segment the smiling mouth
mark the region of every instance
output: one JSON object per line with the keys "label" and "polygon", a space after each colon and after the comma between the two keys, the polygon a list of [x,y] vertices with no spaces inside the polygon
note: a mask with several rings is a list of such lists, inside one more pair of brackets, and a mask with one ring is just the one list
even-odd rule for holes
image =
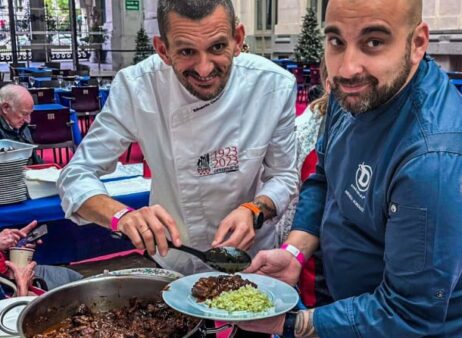
{"label": "smiling mouth", "polygon": [[193,75],[189,75],[189,77],[193,79],[194,82],[201,86],[204,86],[211,85],[213,81],[217,78],[217,75],[212,75],[205,77],[201,77]]}
{"label": "smiling mouth", "polygon": [[346,94],[358,94],[366,89],[369,85],[368,83],[365,83],[361,84],[357,84],[351,85],[341,84],[342,91]]}

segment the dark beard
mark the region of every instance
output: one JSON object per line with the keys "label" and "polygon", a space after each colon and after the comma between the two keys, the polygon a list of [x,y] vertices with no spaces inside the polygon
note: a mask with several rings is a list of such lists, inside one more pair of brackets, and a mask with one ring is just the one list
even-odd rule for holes
{"label": "dark beard", "polygon": [[[398,74],[391,84],[379,87],[378,84],[379,83],[378,79],[370,75],[363,76],[359,76],[349,79],[338,77],[333,78],[332,92],[343,109],[354,114],[360,114],[374,109],[386,103],[399,92],[406,82],[411,70],[411,63],[410,59],[411,45],[409,40],[406,48],[406,52]],[[341,91],[340,84],[351,85],[360,85],[369,84],[370,90],[363,94],[358,95],[354,94],[346,94]],[[351,96],[355,96],[359,98],[358,102],[350,103],[347,99]]]}

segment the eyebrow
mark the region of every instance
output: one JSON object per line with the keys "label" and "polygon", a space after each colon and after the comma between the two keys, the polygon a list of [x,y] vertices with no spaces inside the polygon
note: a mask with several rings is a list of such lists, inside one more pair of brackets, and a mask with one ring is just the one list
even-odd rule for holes
{"label": "eyebrow", "polygon": [[[381,25],[373,25],[363,28],[361,31],[361,35],[365,35],[373,33],[381,33],[392,36],[392,34],[391,30],[385,26]],[[339,28],[335,26],[326,26],[324,30],[324,35],[331,34],[342,35]]]}
{"label": "eyebrow", "polygon": [[[193,42],[191,42],[180,38],[175,41],[175,46],[178,48],[185,48],[183,47],[191,48],[195,48],[196,46],[197,45]],[[224,35],[222,35],[215,38],[211,44],[212,45],[214,45],[220,43],[227,43],[228,41],[228,37]]]}
{"label": "eyebrow", "polygon": [[335,26],[326,26],[324,30],[324,33],[325,35],[330,34],[334,34],[341,35],[340,32],[339,28]]}
{"label": "eyebrow", "polygon": [[381,33],[392,36],[392,34],[391,30],[385,26],[381,25],[372,25],[374,26],[369,26],[362,29],[361,31],[361,35],[364,35],[374,33]]}

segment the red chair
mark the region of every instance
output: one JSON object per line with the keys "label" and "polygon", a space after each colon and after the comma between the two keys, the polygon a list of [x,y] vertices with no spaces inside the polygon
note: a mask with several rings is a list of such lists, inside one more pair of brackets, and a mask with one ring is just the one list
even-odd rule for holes
{"label": "red chair", "polygon": [[303,67],[299,66],[293,70],[293,73],[296,79],[297,83],[297,102],[300,103],[306,103],[308,100],[308,94],[307,87],[305,81],[305,75],[304,77]]}
{"label": "red chair", "polygon": [[80,127],[83,135],[85,135],[89,128],[95,116],[99,113],[101,108],[100,105],[99,88],[96,86],[87,86],[83,87],[72,87],[71,92],[71,97],[62,97],[70,100],[70,108],[76,111],[77,115],[79,118]]}
{"label": "red chair", "polygon": [[34,144],[37,144],[39,150],[48,149],[53,149],[54,162],[57,162],[57,158],[55,150],[59,150],[59,163],[63,163],[61,148],[66,148],[66,158],[68,163],[70,158],[69,151],[69,147],[74,153],[75,149],[74,136],[72,132],[72,127],[73,123],[70,119],[70,111],[68,107],[60,109],[36,110],[31,115],[31,122],[29,126]]}
{"label": "red chair", "polygon": [[42,104],[55,103],[54,90],[53,88],[30,88],[28,89],[34,99],[34,103],[37,104]]}

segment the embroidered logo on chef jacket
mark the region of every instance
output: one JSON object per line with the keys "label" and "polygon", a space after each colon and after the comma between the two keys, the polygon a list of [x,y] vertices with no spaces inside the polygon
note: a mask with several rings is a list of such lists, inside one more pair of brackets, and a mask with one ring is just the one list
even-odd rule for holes
{"label": "embroidered logo on chef jacket", "polygon": [[221,148],[212,152],[201,155],[197,161],[197,173],[201,176],[208,176],[223,173],[231,172],[239,170],[239,154],[237,146],[229,146],[227,147]]}
{"label": "embroidered logo on chef jacket", "polygon": [[371,166],[367,165],[363,162],[364,163],[359,164],[355,174],[355,183],[350,185],[344,192],[356,208],[358,208],[363,214],[365,209],[364,207],[365,201],[365,194],[369,189],[373,173]]}
{"label": "embroidered logo on chef jacket", "polygon": [[358,168],[356,172],[356,186],[360,192],[366,192],[368,189],[371,181],[372,175],[372,168],[368,165],[366,165],[363,163],[358,166]]}

